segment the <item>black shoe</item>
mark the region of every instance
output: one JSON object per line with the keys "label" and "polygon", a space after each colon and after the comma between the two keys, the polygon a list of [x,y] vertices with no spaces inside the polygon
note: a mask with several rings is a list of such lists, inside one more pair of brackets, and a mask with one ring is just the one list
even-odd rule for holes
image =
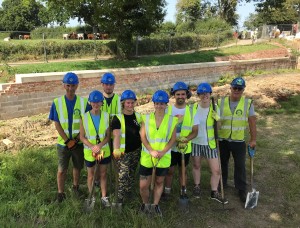
{"label": "black shoe", "polygon": [[199,185],[195,185],[193,191],[193,196],[196,198],[200,198],[200,192],[201,194],[200,186]]}
{"label": "black shoe", "polygon": [[239,197],[241,201],[241,202],[245,203],[246,201],[246,196],[247,196],[245,191],[243,190],[239,190]]}
{"label": "black shoe", "polygon": [[100,188],[100,181],[95,181],[94,184],[94,186]]}
{"label": "black shoe", "polygon": [[79,185],[73,185],[72,190],[75,196],[78,197],[80,196]]}
{"label": "black shoe", "polygon": [[160,208],[159,205],[152,204],[151,207],[151,211],[155,216],[162,217],[162,213]]}
{"label": "black shoe", "polygon": [[164,190],[161,195],[161,200],[165,200],[166,202],[170,197],[170,193],[166,193]]}
{"label": "black shoe", "polygon": [[142,213],[148,214],[150,211],[150,204],[145,204],[143,203],[140,208],[139,211]]}
{"label": "black shoe", "polygon": [[218,191],[211,191],[211,199],[215,200],[220,203],[224,204],[228,204],[228,200],[224,197],[222,200],[222,197]]}
{"label": "black shoe", "polygon": [[63,202],[66,198],[66,197],[65,193],[58,193],[57,196],[57,200],[59,203]]}

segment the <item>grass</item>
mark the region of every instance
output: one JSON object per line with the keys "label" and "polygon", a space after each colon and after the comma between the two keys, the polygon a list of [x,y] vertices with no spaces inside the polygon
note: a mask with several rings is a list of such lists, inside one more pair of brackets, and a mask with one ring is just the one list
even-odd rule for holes
{"label": "grass", "polygon": [[0,73],[2,70],[2,75],[4,75],[0,77],[0,83],[4,83],[13,80],[15,74],[31,73],[54,72],[61,72],[81,70],[93,70],[106,69],[121,68],[140,67],[144,67],[166,65],[184,64],[191,63],[214,62],[214,57],[219,56],[223,56],[253,52],[260,50],[264,50],[275,49],[279,47],[266,43],[262,43],[255,45],[251,45],[239,46],[235,46],[213,50],[208,50],[191,53],[183,53],[167,55],[153,56],[146,56],[137,58],[130,60],[124,61],[120,61],[113,59],[106,60],[86,61],[81,61],[67,62],[62,60],[62,62],[38,63],[29,63],[24,65],[20,65],[11,67],[7,64],[0,66]]}
{"label": "grass", "polygon": [[[174,180],[171,198],[169,201],[162,201],[161,205],[164,215],[163,219],[146,217],[137,213],[140,202],[137,182],[135,187],[134,198],[126,203],[121,214],[111,210],[101,208],[98,200],[94,211],[90,214],[84,213],[82,209],[84,199],[78,199],[71,194],[71,171],[69,171],[66,186],[68,199],[61,204],[55,203],[56,189],[56,178],[57,160],[55,147],[44,147],[21,151],[15,155],[5,151],[0,152],[0,227],[7,227],[126,227],[270,227],[298,227],[300,223],[299,193],[300,183],[300,155],[299,151],[300,143],[299,137],[300,133],[300,96],[295,96],[281,103],[282,111],[277,113],[267,112],[260,113],[257,123],[258,134],[257,143],[257,152],[254,158],[254,173],[255,187],[260,192],[258,207],[252,210],[245,210],[239,200],[235,190],[232,186],[225,190],[225,194],[229,201],[225,208],[233,208],[233,210],[223,210],[221,205],[209,199],[210,188],[209,183],[210,173],[206,162],[203,162],[201,182],[202,193],[200,199],[190,198],[190,211],[181,212],[177,206],[179,189],[176,175]],[[87,197],[86,174],[84,170],[80,180],[82,190]],[[191,194],[193,188],[190,163],[188,171],[188,193]],[[231,162],[229,180],[233,179],[233,171]],[[32,117],[33,121],[41,117]],[[247,158],[247,170],[249,162]]]}

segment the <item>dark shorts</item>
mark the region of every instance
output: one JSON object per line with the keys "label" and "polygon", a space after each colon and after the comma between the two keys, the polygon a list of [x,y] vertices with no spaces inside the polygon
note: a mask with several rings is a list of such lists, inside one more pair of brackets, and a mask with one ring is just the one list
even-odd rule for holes
{"label": "dark shorts", "polygon": [[[152,167],[150,168],[145,167],[141,165],[140,164],[139,173],[142,176],[151,176],[152,174],[152,169],[153,169]],[[169,168],[158,168],[157,166],[156,171],[156,176],[166,176],[168,172]]]}
{"label": "dark shorts", "polygon": [[[99,164],[101,165],[102,164],[109,164],[111,161],[111,156],[110,156],[108,157],[107,157],[101,160]],[[92,162],[90,161],[85,160],[85,162],[86,166],[90,168],[91,167],[92,167],[96,164],[96,160]]]}
{"label": "dark shorts", "polygon": [[[175,152],[171,151],[171,165],[169,166],[174,166],[179,165],[177,166],[181,167],[182,154],[178,152]],[[189,163],[190,155],[192,153],[188,153],[184,155],[185,159],[185,165],[186,167]]]}
{"label": "dark shorts", "polygon": [[73,150],[72,151],[67,148],[60,145],[57,145],[58,164],[58,168],[60,171],[67,170],[68,168],[70,158],[72,158],[73,167],[80,170],[83,168],[84,162],[83,144],[78,144],[76,148]]}

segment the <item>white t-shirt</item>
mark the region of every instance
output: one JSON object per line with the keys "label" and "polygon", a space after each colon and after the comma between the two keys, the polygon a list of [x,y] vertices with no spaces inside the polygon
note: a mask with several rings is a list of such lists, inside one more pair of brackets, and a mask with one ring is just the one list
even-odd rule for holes
{"label": "white t-shirt", "polygon": [[[197,137],[192,140],[192,143],[200,145],[208,145],[207,131],[206,127],[207,119],[209,112],[209,107],[205,108],[203,108],[199,105],[194,119],[196,124],[198,124],[198,133]],[[217,111],[218,115],[220,115],[220,111],[218,107],[217,106]],[[197,123],[196,122],[197,119]]]}
{"label": "white t-shirt", "polygon": [[[185,113],[186,107],[180,109],[174,106],[172,107],[172,111],[171,115],[176,117],[178,118],[183,117]],[[182,123],[182,122],[180,123],[178,123],[176,127],[176,137],[179,137],[181,131]],[[172,151],[177,152],[178,152],[176,145],[175,144],[172,148]],[[198,125],[198,121],[199,122],[198,120],[196,124],[195,121],[195,117],[194,120],[194,125]],[[166,112],[168,112],[168,109],[166,109]],[[181,120],[183,121],[183,119]]]}

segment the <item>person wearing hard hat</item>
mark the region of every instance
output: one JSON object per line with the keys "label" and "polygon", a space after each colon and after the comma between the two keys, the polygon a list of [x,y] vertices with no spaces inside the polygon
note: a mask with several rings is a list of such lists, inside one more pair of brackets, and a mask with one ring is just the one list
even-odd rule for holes
{"label": "person wearing hard hat", "polygon": [[234,183],[235,187],[238,191],[241,202],[246,202],[246,190],[247,190],[245,161],[246,159],[246,153],[245,132],[247,125],[249,126],[250,134],[249,146],[254,149],[256,145],[256,118],[252,99],[242,96],[246,86],[245,80],[241,77],[237,77],[230,83],[230,95],[226,97],[223,97],[218,100],[218,105],[220,108],[220,115],[221,127],[218,132],[219,141],[223,183],[225,187],[227,185],[228,173],[228,166],[230,154],[232,154],[234,162]]}
{"label": "person wearing hard hat", "polygon": [[[151,212],[161,217],[162,214],[159,203],[163,189],[164,180],[171,162],[171,147],[176,141],[176,126],[178,119],[165,113],[165,110],[169,101],[169,96],[165,91],[159,90],[153,94],[152,99],[155,109],[154,113],[147,114],[142,116],[143,119],[140,132],[142,143],[142,148],[139,173],[140,175],[140,193],[142,200],[142,204],[140,208],[140,212],[147,213]],[[150,193],[154,197],[153,202],[148,200]],[[154,188],[149,191],[149,186],[153,187],[155,182]],[[151,175],[153,175],[153,180]]]}
{"label": "person wearing hard hat", "polygon": [[72,158],[73,166],[73,191],[77,196],[79,193],[79,182],[80,172],[83,167],[84,160],[83,159],[83,146],[79,139],[80,117],[90,108],[87,104],[87,99],[77,96],[75,93],[78,87],[79,80],[76,74],[68,71],[63,78],[63,86],[66,92],[66,95],[54,99],[50,110],[49,119],[54,121],[55,127],[58,133],[57,153],[58,155],[58,164],[57,179],[58,191],[57,198],[58,202],[62,202],[66,197],[64,190],[64,185],[70,158]]}
{"label": "person wearing hard hat", "polygon": [[[95,90],[90,93],[88,101],[89,101],[92,108],[91,110],[82,115],[82,119],[80,122],[80,138],[84,145],[84,155],[85,163],[87,167],[88,174],[87,181],[89,192],[92,190],[93,180],[95,165],[99,165],[100,174],[101,196],[102,194],[101,202],[103,206],[107,207],[111,206],[107,196],[107,165],[111,162],[111,158],[110,151],[108,143],[110,139],[109,118],[109,114],[100,110],[104,99],[103,94],[99,91]],[[96,199],[93,197],[93,202]]]}
{"label": "person wearing hard hat", "polygon": [[[171,106],[168,106],[168,109],[166,109],[166,113],[173,116],[178,117],[179,120],[176,129],[177,144],[173,145],[171,153],[172,158],[170,168],[165,181],[164,196],[168,196],[171,192],[172,181],[175,170],[175,166],[178,166],[178,170],[180,179],[180,183],[182,186],[182,175],[187,175],[181,173],[181,162],[182,158],[181,153],[184,153],[185,161],[185,166],[187,166],[189,162],[191,151],[191,140],[197,136],[198,130],[198,125],[194,122],[195,114],[192,108],[185,101],[191,97],[191,93],[188,86],[184,82],[178,81],[180,82],[176,82],[171,90],[171,94],[175,99],[175,104]],[[185,198],[187,198],[186,189],[183,194]],[[179,148],[179,145],[183,145],[184,148]]]}
{"label": "person wearing hard hat", "polygon": [[116,84],[115,76],[111,73],[107,72],[102,75],[101,82],[102,87],[103,91],[104,98],[103,105],[101,108],[101,110],[106,112],[110,114],[111,115],[120,114],[121,112],[121,106],[120,97],[116,94],[114,92],[115,82]]}
{"label": "person wearing hard hat", "polygon": [[136,94],[131,90],[125,90],[121,95],[121,100],[122,114],[118,114],[113,117],[111,126],[113,135],[113,155],[117,162],[118,170],[118,184],[117,201],[118,207],[122,206],[123,201],[125,197],[129,195],[131,190],[134,185],[134,180],[135,172],[137,168],[140,157],[141,151],[141,141],[139,132],[140,130],[141,119],[141,115],[134,110],[136,99],[137,101]]}
{"label": "person wearing hard hat", "polygon": [[211,186],[211,199],[224,204],[228,203],[227,199],[221,196],[218,191],[218,186],[220,179],[220,170],[219,163],[218,154],[215,136],[214,124],[217,120],[219,124],[220,116],[219,109],[217,105],[212,103],[211,98],[212,90],[211,85],[205,82],[200,84],[197,88],[197,92],[200,102],[196,104],[194,104],[194,108],[196,108],[196,116],[198,116],[197,120],[199,120],[198,124],[198,133],[197,137],[192,140],[192,151],[193,171],[194,187],[193,194],[195,198],[200,198],[200,189],[201,167],[201,160],[206,159],[210,168],[211,174],[210,182]]}

